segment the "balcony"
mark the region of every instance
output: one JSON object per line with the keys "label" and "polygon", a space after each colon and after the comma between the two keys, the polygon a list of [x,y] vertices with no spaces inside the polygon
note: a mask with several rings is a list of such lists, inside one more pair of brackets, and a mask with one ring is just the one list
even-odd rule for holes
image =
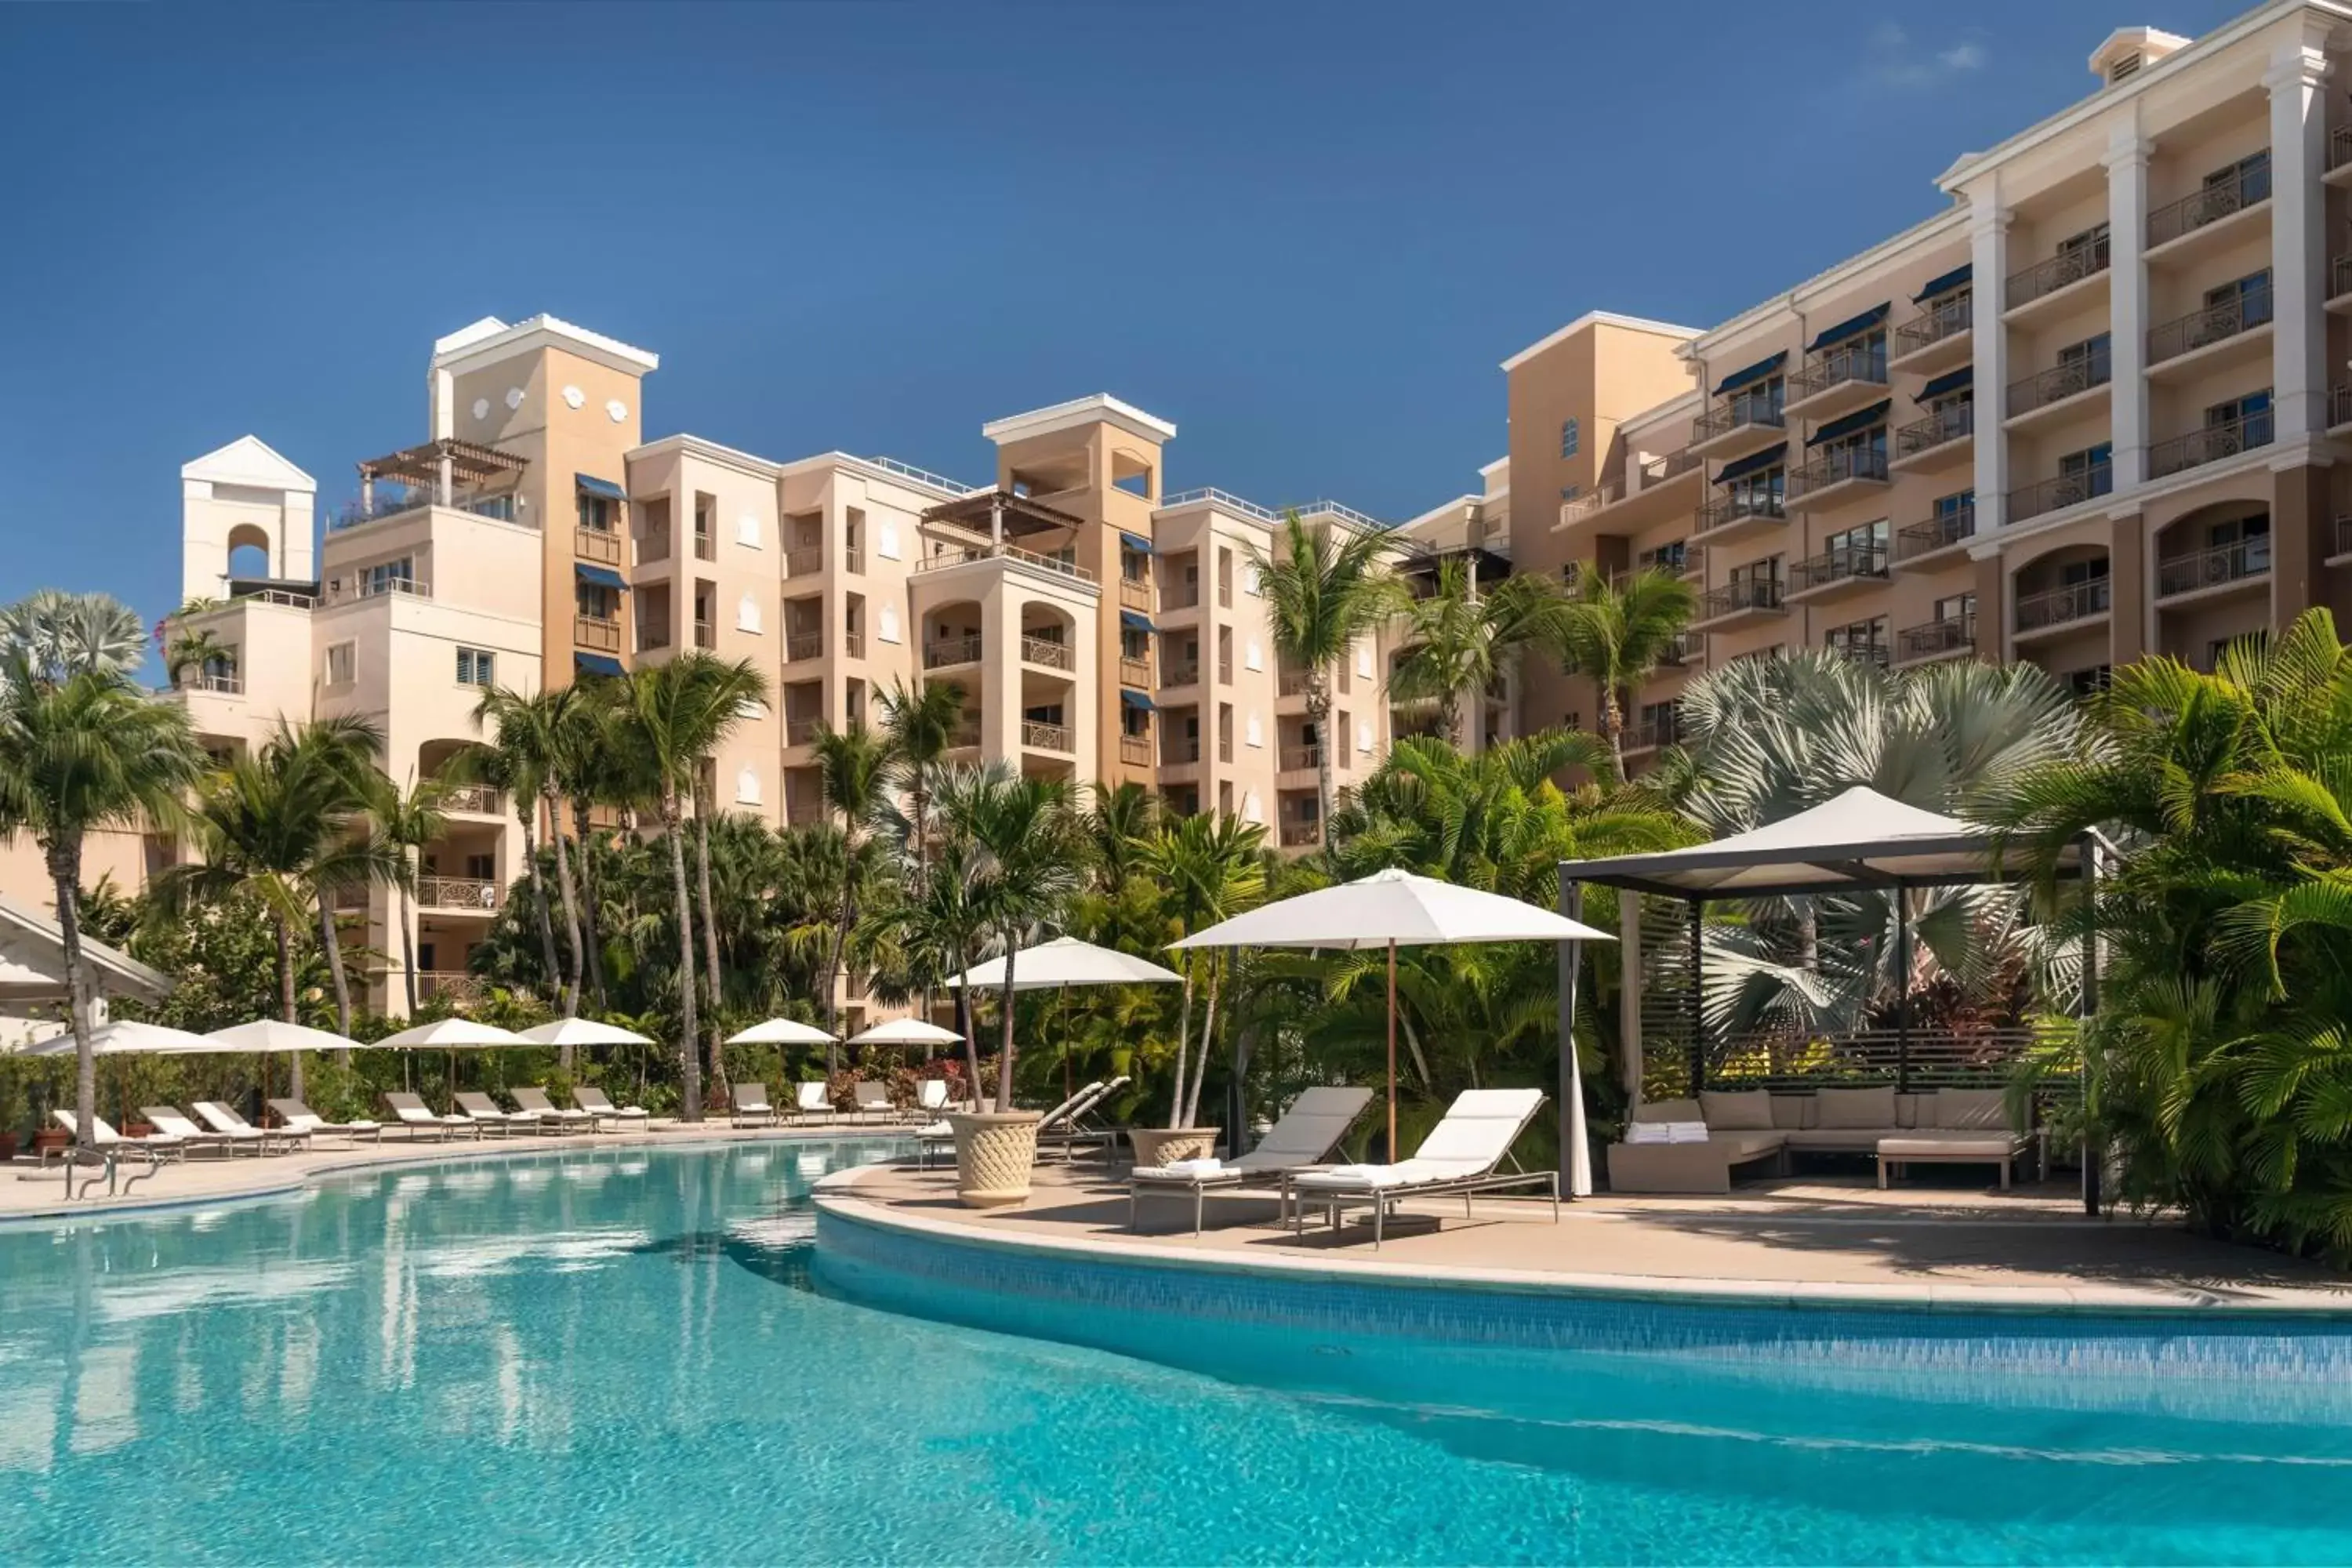
{"label": "balcony", "polygon": [[621,626],[617,619],[575,614],[574,622],[574,647],[610,654],[618,654],[621,648]]}
{"label": "balcony", "polygon": [[2219,596],[2218,591],[2268,579],[2272,569],[2271,540],[2266,534],[2215,546],[2158,563],[2156,595],[2159,602],[2190,595]]}
{"label": "balcony", "polygon": [[418,878],[416,900],[421,907],[436,910],[452,910],[487,914],[497,911],[501,902],[501,889],[495,880],[428,875]]}
{"label": "balcony", "polygon": [[1220,653],[1217,662],[1217,684],[1231,686],[1234,677],[1234,662],[1230,652]]}
{"label": "balcony", "polygon": [[824,636],[820,629],[790,633],[783,640],[784,659],[788,662],[797,662],[817,659],[823,656],[824,644]]}
{"label": "balcony", "polygon": [[1975,513],[1972,502],[1941,513],[1925,521],[1909,524],[1898,531],[1896,537],[1896,560],[1899,564],[1917,564],[1961,546],[1975,536]]}
{"label": "balcony", "polygon": [[2149,478],[2158,479],[2271,445],[2274,435],[2273,414],[2266,408],[2259,413],[2205,426],[2182,436],[2152,444],[2148,449]]}
{"label": "balcony", "polygon": [[1898,633],[1896,666],[1904,666],[1974,654],[1976,643],[1976,617],[1972,615],[1939,619],[1904,628]]}
{"label": "balcony", "polygon": [[843,553],[843,568],[848,574],[862,575],[865,568],[865,552],[860,545],[851,544],[845,548]]}
{"label": "balcony", "polygon": [[616,566],[622,563],[622,536],[614,531],[588,528],[575,528],[575,554],[580,560]]}
{"label": "balcony", "polygon": [[1311,672],[1306,668],[1282,668],[1277,672],[1277,696],[1284,698],[1304,696],[1311,685]]}
{"label": "balcony", "polygon": [[2103,236],[2089,244],[2070,247],[2033,266],[2011,275],[2007,280],[2005,318],[2012,322],[2041,315],[2056,313],[2062,300],[2090,292],[2084,285],[2105,275],[2111,264],[2111,243]]}
{"label": "balcony", "polygon": [[1160,614],[1194,610],[1199,605],[1199,595],[1197,583],[1176,585],[1165,590],[1161,596]]}
{"label": "balcony", "polygon": [[1759,491],[1730,492],[1699,508],[1692,539],[1712,542],[1758,531],[1784,523],[1788,515],[1784,499],[1780,494]]}
{"label": "balcony", "polygon": [[1125,765],[1139,767],[1150,767],[1153,762],[1151,742],[1148,736],[1136,736],[1122,733],[1119,739],[1118,754],[1120,763]]}
{"label": "balcony", "polygon": [[1284,745],[1278,751],[1278,765],[1280,772],[1293,772],[1318,771],[1322,763],[1323,751],[1319,745],[1308,744]]}
{"label": "balcony", "polygon": [[1895,328],[1889,369],[1905,374],[1933,374],[1967,362],[1972,356],[1973,292],[1965,290],[1935,301]]}
{"label": "balcony", "polygon": [[1680,669],[1704,661],[1705,638],[1695,632],[1685,631],[1676,634],[1667,641],[1660,652],[1658,662],[1662,668]]}
{"label": "balcony", "polygon": [[2147,221],[2147,258],[2151,261],[2227,243],[2230,235],[2252,221],[2249,216],[2266,203],[2272,195],[2271,171],[2266,158],[2253,167],[2242,169],[2185,197],[2150,212]]}
{"label": "balcony", "polygon": [[1122,657],[1118,667],[1120,682],[1127,687],[1143,690],[1149,690],[1151,685],[1150,660],[1144,658]]}
{"label": "balcony", "polygon": [[1761,577],[1738,580],[1702,595],[1691,629],[1711,631],[1722,630],[1787,614],[1781,581]]}
{"label": "balcony", "polygon": [[1122,577],[1119,581],[1119,602],[1122,607],[1148,614],[1153,607],[1153,594],[1150,580]]}
{"label": "balcony", "polygon": [[1559,521],[1560,527],[1567,528],[1612,506],[1624,499],[1625,491],[1621,482],[1610,481],[1574,498],[1560,502]]}
{"label": "balcony", "polygon": [[917,573],[929,573],[992,560],[999,560],[1064,578],[1090,583],[1096,582],[1096,574],[1073,563],[1007,544],[950,546],[918,561],[914,568]]}
{"label": "balcony", "polygon": [[2325,308],[2334,313],[2352,312],[2352,255],[2340,255],[2331,258]]}
{"label": "balcony", "polygon": [[354,579],[353,593],[355,598],[363,599],[386,596],[401,596],[431,600],[433,594],[430,584],[406,576],[389,575],[374,576],[363,573]]}
{"label": "balcony", "polygon": [[691,628],[693,646],[698,649],[709,651],[716,648],[715,626],[708,619],[698,618],[693,621]]}
{"label": "balcony", "polygon": [[439,999],[458,1003],[471,1003],[482,1000],[487,994],[487,987],[482,980],[467,972],[419,971],[415,973],[419,1003]]}
{"label": "balcony", "polygon": [[2147,357],[2152,376],[2191,363],[2222,357],[2222,345],[2239,343],[2254,346],[2260,340],[2253,336],[2273,321],[2272,289],[2266,284],[2240,292],[2231,299],[2150,329],[2147,334]]}
{"label": "balcony", "polygon": [[1831,418],[1863,405],[1885,390],[1888,383],[1886,344],[1881,336],[1874,341],[1855,341],[1836,344],[1811,355],[1803,366],[1788,376],[1785,413],[1818,420]]}
{"label": "balcony", "polygon": [[861,628],[850,628],[844,633],[844,653],[849,658],[861,659],[866,657],[866,640]]}
{"label": "balcony", "polygon": [[1974,404],[1969,401],[1942,405],[1922,420],[1898,427],[1895,432],[1895,447],[1888,468],[1894,472],[1931,471],[1962,461],[1972,452]]}
{"label": "balcony", "polygon": [[1162,767],[1178,766],[1198,763],[1201,760],[1202,749],[1199,736],[1171,738],[1163,742],[1161,763]]}
{"label": "balcony", "polygon": [[1022,726],[1022,745],[1025,748],[1062,753],[1075,753],[1075,733],[1069,726],[1025,720]]}
{"label": "balcony", "polygon": [[1628,754],[1650,752],[1664,746],[1680,743],[1679,710],[1670,710],[1664,713],[1635,721],[1625,728],[1622,737],[1623,750]]}
{"label": "balcony", "polygon": [[2099,578],[2073,584],[2020,597],[2015,606],[2015,633],[2021,639],[2064,630],[2105,618],[2112,608],[2111,579]]}
{"label": "balcony", "polygon": [[1864,447],[1831,451],[1788,474],[1786,504],[1790,510],[1803,510],[1825,507],[1853,500],[1864,491],[1882,488],[1889,482],[1888,458],[1883,447]]}
{"label": "balcony", "polygon": [[2352,126],[2340,127],[2330,133],[2326,159],[2326,182],[2331,184],[2352,182]]}
{"label": "balcony", "polygon": [[693,534],[693,553],[696,560],[707,562],[716,562],[715,542],[708,529],[698,523]]}
{"label": "balcony", "polygon": [[790,577],[814,575],[822,571],[824,553],[822,545],[809,545],[786,550],[782,556],[785,576]]}
{"label": "balcony", "polygon": [[1890,649],[1883,641],[1854,639],[1831,642],[1826,645],[1827,650],[1857,663],[1885,668],[1890,665]]}
{"label": "balcony", "polygon": [[1160,685],[1164,689],[1196,685],[1200,678],[1200,663],[1196,660],[1163,662]]}
{"label": "balcony", "polygon": [[1689,451],[1702,458],[1732,458],[1766,446],[1784,433],[1787,420],[1779,388],[1736,394],[1701,412],[1694,421]]}
{"label": "balcony", "polygon": [[2007,519],[2013,522],[2053,512],[2110,494],[2113,488],[2112,464],[2101,461],[2072,473],[2064,474],[2011,491],[2007,498]]}
{"label": "balcony", "polygon": [[1796,563],[1790,570],[1791,580],[1786,596],[1790,603],[1832,598],[1884,583],[1889,574],[1889,555],[1884,545],[1848,546],[1838,547]]}
{"label": "balcony", "polygon": [[1033,636],[1024,636],[1021,640],[1021,657],[1024,663],[1042,668],[1072,672],[1075,668],[1075,654],[1070,645]]}
{"label": "balcony", "polygon": [[927,641],[923,646],[923,665],[926,669],[937,669],[980,662],[982,638],[974,634]]}
{"label": "balcony", "polygon": [[2111,357],[2104,352],[2079,356],[2011,384],[2008,389],[2005,427],[2013,430],[2053,421],[2055,412],[2072,406],[2078,398],[2087,402],[2087,395],[2108,384],[2112,377]]}
{"label": "balcony", "polygon": [[2330,389],[2327,405],[2326,422],[2330,433],[2335,433],[2340,428],[2352,425],[2352,386],[2339,384]]}
{"label": "balcony", "polygon": [[242,695],[245,689],[241,675],[234,671],[190,671],[179,679],[173,689],[184,692],[202,692],[223,695]]}
{"label": "balcony", "polygon": [[452,786],[442,796],[442,809],[447,812],[475,815],[503,816],[505,813],[505,795],[498,789],[478,784]]}
{"label": "balcony", "polygon": [[1290,818],[1280,821],[1278,831],[1280,847],[1286,848],[1311,848],[1318,846],[1322,839],[1318,823]]}
{"label": "balcony", "polygon": [[785,743],[789,746],[807,746],[814,742],[823,721],[818,716],[788,717],[785,723]]}

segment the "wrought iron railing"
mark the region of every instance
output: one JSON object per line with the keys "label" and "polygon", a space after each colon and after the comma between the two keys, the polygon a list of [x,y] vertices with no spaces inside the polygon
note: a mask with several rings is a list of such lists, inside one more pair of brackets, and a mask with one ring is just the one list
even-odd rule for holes
{"label": "wrought iron railing", "polygon": [[1884,545],[1843,545],[1797,562],[1790,570],[1798,590],[1817,588],[1853,579],[1885,579],[1889,572],[1888,552]]}
{"label": "wrought iron railing", "polygon": [[2271,541],[2267,535],[2243,539],[2161,561],[2158,568],[2157,595],[2160,599],[2230,584],[2268,574],[2272,565]]}
{"label": "wrought iron railing", "polygon": [[846,573],[855,575],[863,574],[865,566],[865,552],[861,545],[849,545],[843,552],[843,566]]}
{"label": "wrought iron railing", "polygon": [[1277,671],[1277,696],[1282,697],[1300,696],[1307,691],[1311,679],[1310,671],[1303,668],[1283,668]]}
{"label": "wrought iron railing", "polygon": [[1704,459],[1688,447],[1673,453],[1650,458],[1641,464],[1638,469],[1643,489],[1702,467]]}
{"label": "wrought iron railing", "polygon": [[2089,244],[2073,247],[2009,277],[2007,280],[2007,304],[2013,310],[2106,270],[2111,264],[2111,244],[2108,237],[2103,236]]}
{"label": "wrought iron railing", "polygon": [[1570,525],[1623,499],[1624,491],[1621,483],[1612,481],[1599,486],[1588,492],[1560,503],[1559,521],[1563,526]]}
{"label": "wrought iron railing", "polygon": [[822,571],[824,553],[822,545],[809,545],[786,550],[783,553],[783,564],[787,577],[814,574]]}
{"label": "wrought iron railing", "polygon": [[947,547],[917,562],[915,569],[918,573],[932,572],[993,558],[1015,563],[1034,569],[1089,583],[1096,581],[1096,574],[1073,563],[1007,544]]}
{"label": "wrought iron railing", "polygon": [[1871,340],[1837,344],[1811,355],[1802,367],[1790,374],[1787,384],[1789,399],[1795,402],[1850,383],[1885,384],[1887,380],[1885,341],[1882,335]]}
{"label": "wrought iron railing", "polygon": [[2150,478],[2160,478],[2270,445],[2275,437],[2273,412],[2266,410],[2211,425],[2151,445],[2147,450]]}
{"label": "wrought iron railing", "polygon": [[2011,417],[2048,406],[2112,381],[2112,358],[2104,352],[2074,358],[2011,384],[2008,389],[2007,412]]}
{"label": "wrought iron railing", "polygon": [[1280,747],[1278,763],[1279,771],[1289,772],[1319,769],[1323,754],[1319,745],[1294,745]]}
{"label": "wrought iron railing", "polygon": [[1319,826],[1314,822],[1285,818],[1279,825],[1279,841],[1282,847],[1310,847],[1321,843]]}
{"label": "wrought iron railing", "polygon": [[785,724],[785,741],[788,745],[798,746],[814,743],[823,721],[819,717],[806,717],[788,718]]}
{"label": "wrought iron railing", "polygon": [[787,661],[795,662],[818,658],[824,652],[824,638],[821,631],[807,631],[788,635],[784,640],[784,657]]}
{"label": "wrought iron railing", "polygon": [[2272,195],[2271,169],[2266,158],[2185,197],[2149,212],[2147,226],[2147,244],[2151,249],[2265,200]]}
{"label": "wrought iron railing", "polygon": [[1695,533],[1703,534],[1752,519],[1783,521],[1787,516],[1784,496],[1777,492],[1753,491],[1733,491],[1706,503],[1698,510]]}
{"label": "wrought iron railing", "polygon": [[1068,644],[1033,636],[1024,636],[1021,641],[1023,662],[1041,667],[1067,671],[1075,668],[1075,653]]}
{"label": "wrought iron railing", "polygon": [[1898,560],[1907,560],[1949,547],[1973,536],[1975,531],[1975,509],[1971,502],[1943,512],[1925,521],[1906,525],[1897,532],[1896,556]]}
{"label": "wrought iron railing", "polygon": [[982,638],[977,634],[927,641],[923,646],[923,660],[925,668],[938,668],[976,662],[981,658]]}
{"label": "wrought iron railing", "polygon": [[1850,480],[1884,481],[1888,478],[1887,455],[1883,446],[1847,447],[1827,452],[1811,462],[1789,473],[1786,487],[1788,498],[1792,500]]}
{"label": "wrought iron railing", "polygon": [[1163,663],[1160,682],[1163,689],[1186,686],[1197,683],[1200,678],[1200,663],[1196,660]]}
{"label": "wrought iron railing", "polygon": [[2073,623],[2109,612],[2112,604],[2111,579],[2098,578],[2021,596],[2016,604],[2015,623],[2017,632],[2024,633]]}
{"label": "wrought iron railing", "polygon": [[1973,401],[1943,405],[1935,410],[1927,418],[1900,427],[1895,431],[1897,458],[1910,458],[1973,435]]}
{"label": "wrought iron railing", "polygon": [[1202,750],[1200,738],[1193,736],[1169,739],[1163,742],[1161,766],[1171,766],[1196,763],[1201,760]]}
{"label": "wrought iron railing", "polygon": [[1624,731],[1624,747],[1629,752],[1646,751],[1678,743],[1680,739],[1679,712],[1675,711],[1630,724]]}
{"label": "wrought iron railing", "polygon": [[866,651],[866,643],[863,629],[850,628],[844,632],[844,653],[851,658],[864,658]]}
{"label": "wrought iron railing", "polygon": [[1776,429],[1786,427],[1781,397],[1777,388],[1770,392],[1738,393],[1702,411],[1693,421],[1693,442],[1706,441],[1750,426]]}
{"label": "wrought iron railing", "polygon": [[2113,478],[2111,463],[2104,461],[2011,491],[2006,500],[2009,521],[2019,521],[2063,509],[2112,492]]}
{"label": "wrought iron railing", "polygon": [[1759,577],[1737,580],[1707,592],[1701,596],[1698,619],[1709,620],[1745,612],[1785,613],[1782,584],[1779,579]]}
{"label": "wrought iron railing", "polygon": [[2236,293],[2230,299],[2152,328],[2147,332],[2147,357],[2151,365],[2239,336],[2273,321],[2273,292],[2268,283]]}
{"label": "wrought iron railing", "polygon": [[1939,619],[1904,628],[1898,634],[1898,645],[1905,660],[1926,658],[1963,650],[1973,650],[1976,639],[1976,617],[1971,615]]}
{"label": "wrought iron railing", "polygon": [[420,1002],[438,999],[455,1002],[473,1002],[481,1000],[486,994],[485,982],[467,972],[419,971],[416,975],[418,998]]}
{"label": "wrought iron railing", "polygon": [[496,881],[488,879],[426,875],[418,879],[418,901],[421,906],[437,909],[456,909],[472,910],[495,910],[501,903],[501,889]]}
{"label": "wrought iron railing", "polygon": [[1896,354],[1905,356],[1970,331],[1973,323],[1972,290],[1963,289],[1933,301],[1916,315],[1898,325],[1895,330]]}
{"label": "wrought iron railing", "polygon": [[478,784],[466,784],[450,787],[441,797],[444,810],[480,815],[503,816],[506,808],[504,792],[489,786]]}

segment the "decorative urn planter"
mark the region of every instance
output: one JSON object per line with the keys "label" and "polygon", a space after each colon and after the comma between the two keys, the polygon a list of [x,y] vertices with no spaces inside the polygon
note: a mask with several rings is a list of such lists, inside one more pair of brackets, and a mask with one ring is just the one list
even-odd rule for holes
{"label": "decorative urn planter", "polygon": [[1031,1111],[952,1113],[946,1118],[954,1131],[959,1198],[965,1206],[985,1209],[1024,1204],[1030,1191],[1041,1113]]}
{"label": "decorative urn planter", "polygon": [[1209,1157],[1213,1152],[1222,1128],[1209,1127],[1177,1130],[1136,1128],[1128,1131],[1133,1146],[1134,1163],[1139,1167],[1161,1167],[1179,1161]]}

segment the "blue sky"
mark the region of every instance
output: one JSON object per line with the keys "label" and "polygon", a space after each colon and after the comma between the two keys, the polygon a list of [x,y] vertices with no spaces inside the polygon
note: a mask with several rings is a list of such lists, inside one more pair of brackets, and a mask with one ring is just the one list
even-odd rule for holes
{"label": "blue sky", "polygon": [[11,243],[0,248],[9,371],[0,383],[0,598],[46,584],[112,590],[152,616],[177,594],[178,465],[251,430],[320,478],[322,510],[353,493],[352,462],[421,438],[429,340],[481,316],[551,312],[660,353],[645,400],[648,435],[685,430],[782,459],[836,447],[985,479],[984,419],[1102,389],[1178,422],[1170,485],[1215,484],[1271,504],[1324,495],[1396,519],[1459,492],[1505,444],[1499,359],[1592,307],[1706,325],[1935,210],[1939,170],[2090,90],[2084,58],[2113,25],[2146,23],[2196,36],[2236,7],[2168,0],[2129,14],[2039,0],[1937,7],[1816,2],[1799,8],[1752,5],[871,5],[293,8],[0,7],[0,142],[10,149]]}

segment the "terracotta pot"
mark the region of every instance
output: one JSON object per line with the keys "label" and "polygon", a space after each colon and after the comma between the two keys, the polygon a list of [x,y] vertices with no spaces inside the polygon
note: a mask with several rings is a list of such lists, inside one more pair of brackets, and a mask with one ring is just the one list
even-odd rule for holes
{"label": "terracotta pot", "polygon": [[1207,1157],[1213,1152],[1222,1128],[1212,1127],[1179,1130],[1129,1129],[1136,1166],[1164,1166],[1178,1161]]}
{"label": "terracotta pot", "polygon": [[152,1125],[138,1121],[126,1121],[121,1131],[125,1137],[137,1139],[152,1136],[156,1130]]}
{"label": "terracotta pot", "polygon": [[19,1140],[15,1132],[0,1132],[0,1162],[13,1161],[16,1157],[19,1148]]}
{"label": "terracotta pot", "polygon": [[1029,1195],[1040,1114],[1034,1111],[983,1112],[956,1112],[946,1117],[955,1134],[959,1200],[966,1206],[980,1208],[1016,1205]]}
{"label": "terracotta pot", "polygon": [[63,1130],[58,1128],[38,1130],[35,1134],[34,1148],[38,1153],[61,1150],[68,1146],[70,1139]]}

